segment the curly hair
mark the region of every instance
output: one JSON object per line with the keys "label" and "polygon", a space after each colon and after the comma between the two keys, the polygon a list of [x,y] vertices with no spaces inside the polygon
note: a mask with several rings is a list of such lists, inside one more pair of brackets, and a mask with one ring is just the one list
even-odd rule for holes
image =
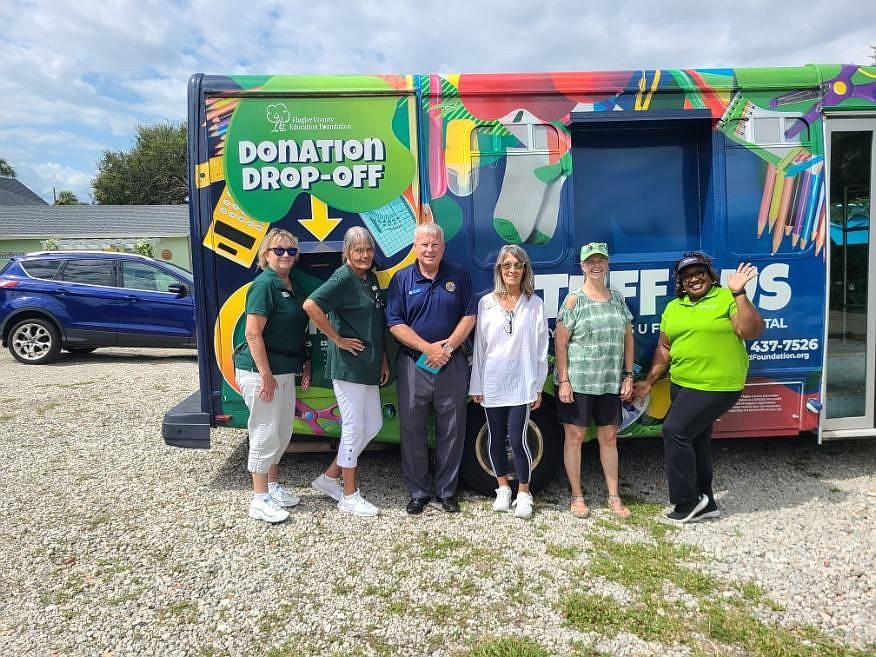
{"label": "curly hair", "polygon": [[[720,279],[713,266],[713,259],[705,253],[700,251],[689,251],[684,253],[680,259],[673,265],[673,275],[675,279],[675,296],[682,299],[686,294],[683,289],[683,287],[679,273],[679,267],[681,263],[690,258],[694,258],[705,267],[713,286],[720,287]],[[695,263],[688,263],[688,266]]]}

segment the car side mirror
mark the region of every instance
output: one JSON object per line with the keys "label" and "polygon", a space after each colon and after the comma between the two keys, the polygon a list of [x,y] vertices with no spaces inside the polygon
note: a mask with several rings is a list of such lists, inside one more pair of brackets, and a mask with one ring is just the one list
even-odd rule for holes
{"label": "car side mirror", "polygon": [[183,297],[187,295],[189,291],[187,285],[180,283],[173,283],[168,286],[167,290],[171,293],[175,294],[179,297]]}

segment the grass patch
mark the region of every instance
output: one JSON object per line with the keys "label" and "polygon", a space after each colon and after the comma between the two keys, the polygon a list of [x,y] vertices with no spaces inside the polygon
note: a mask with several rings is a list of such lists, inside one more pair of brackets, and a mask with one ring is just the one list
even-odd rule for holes
{"label": "grass patch", "polygon": [[[574,577],[585,581],[596,577],[622,585],[636,599],[625,603],[604,595],[575,591],[560,599],[559,608],[568,625],[580,631],[612,636],[625,632],[666,645],[685,645],[693,657],[876,657],[872,650],[860,650],[837,643],[814,628],[806,626],[789,629],[759,620],[754,613],[758,607],[781,612],[781,606],[768,598],[761,586],[754,582],[727,583],[685,564],[703,555],[692,546],[671,544],[660,522],[653,519],[654,505],[647,505],[631,518],[633,524],[643,529],[653,539],[646,542],[621,542],[602,534],[589,536],[591,559],[588,566],[575,569]],[[686,592],[685,600],[666,597],[667,583]],[[720,593],[735,590],[738,594],[727,598]],[[648,506],[653,516],[647,517]]]}
{"label": "grass patch", "polygon": [[158,614],[159,618],[163,620],[171,620],[176,623],[194,623],[197,619],[198,613],[197,604],[190,600],[181,600],[161,609]]}
{"label": "grass patch", "polygon": [[459,653],[459,657],[551,657],[551,653],[540,644],[528,638],[508,637],[481,640],[466,652]]}
{"label": "grass patch", "polygon": [[79,575],[71,575],[65,579],[63,586],[57,587],[49,591],[45,591],[40,594],[40,602],[44,607],[53,604],[59,606],[63,605],[69,602],[76,596],[81,594],[85,591],[87,584],[84,578]]}
{"label": "grass patch", "polygon": [[769,625],[754,618],[748,610],[731,606],[725,607],[709,602],[703,606],[702,620],[696,629],[706,638],[720,643],[738,646],[752,657],[873,657],[873,650],[863,651],[838,644],[822,635],[819,631],[805,626],[793,631],[773,625]]}
{"label": "grass patch", "polygon": [[570,560],[575,558],[579,552],[579,549],[574,547],[548,543],[545,547],[545,551],[547,555],[556,558]]}
{"label": "grass patch", "polygon": [[666,581],[692,594],[709,595],[719,588],[719,583],[715,578],[679,564],[680,559],[691,559],[695,550],[688,546],[677,546],[665,541],[657,541],[651,544],[637,542],[625,543],[615,541],[607,537],[595,535],[590,538],[594,553],[586,570],[591,574],[623,585],[628,588],[638,589],[647,597],[661,592]]}
{"label": "grass patch", "polygon": [[102,525],[110,523],[111,517],[108,512],[101,512],[91,517],[86,521],[86,525],[88,529],[93,530]]}
{"label": "grass patch", "polygon": [[624,604],[608,596],[586,593],[574,593],[567,596],[561,601],[560,608],[569,625],[582,632],[590,632],[615,637],[621,632],[628,632],[650,641],[655,641],[665,644],[674,644],[684,636],[683,618],[680,610],[662,600],[652,599],[645,603]]}
{"label": "grass patch", "polygon": [[37,415],[44,416],[48,412],[62,406],[62,402],[52,402],[38,406],[36,410]]}
{"label": "grass patch", "polygon": [[470,544],[466,539],[443,537],[441,538],[424,544],[421,555],[424,559],[431,560],[437,560],[446,559],[452,554],[460,552]]}
{"label": "grass patch", "polygon": [[571,646],[571,657],[613,657],[612,655],[596,649],[589,645],[579,641],[574,641]]}

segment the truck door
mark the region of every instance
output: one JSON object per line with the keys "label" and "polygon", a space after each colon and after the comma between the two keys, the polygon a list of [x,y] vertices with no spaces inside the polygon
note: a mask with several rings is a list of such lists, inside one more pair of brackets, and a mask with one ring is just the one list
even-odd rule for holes
{"label": "truck door", "polygon": [[828,273],[827,308],[828,315],[824,375],[823,437],[827,439],[871,436],[876,435],[876,410],[874,402],[874,376],[876,372],[876,286],[868,284],[876,275],[876,260],[874,256],[874,232],[869,229],[876,168],[876,115],[839,118],[826,117],[827,191],[827,241]]}

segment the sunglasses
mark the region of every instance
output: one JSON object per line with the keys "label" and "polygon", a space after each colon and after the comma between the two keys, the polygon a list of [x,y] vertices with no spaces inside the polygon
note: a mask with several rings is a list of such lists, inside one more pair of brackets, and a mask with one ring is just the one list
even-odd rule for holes
{"label": "sunglasses", "polygon": [[500,264],[500,268],[504,271],[508,272],[512,270],[518,271],[522,271],[525,267],[525,263],[515,262],[513,263],[504,263]]}
{"label": "sunglasses", "polygon": [[273,252],[276,256],[281,256],[285,254],[293,257],[297,255],[299,251],[297,247],[271,247],[269,250]]}
{"label": "sunglasses", "polygon": [[511,335],[513,330],[513,325],[514,311],[504,311],[505,315],[504,332],[509,335]]}

